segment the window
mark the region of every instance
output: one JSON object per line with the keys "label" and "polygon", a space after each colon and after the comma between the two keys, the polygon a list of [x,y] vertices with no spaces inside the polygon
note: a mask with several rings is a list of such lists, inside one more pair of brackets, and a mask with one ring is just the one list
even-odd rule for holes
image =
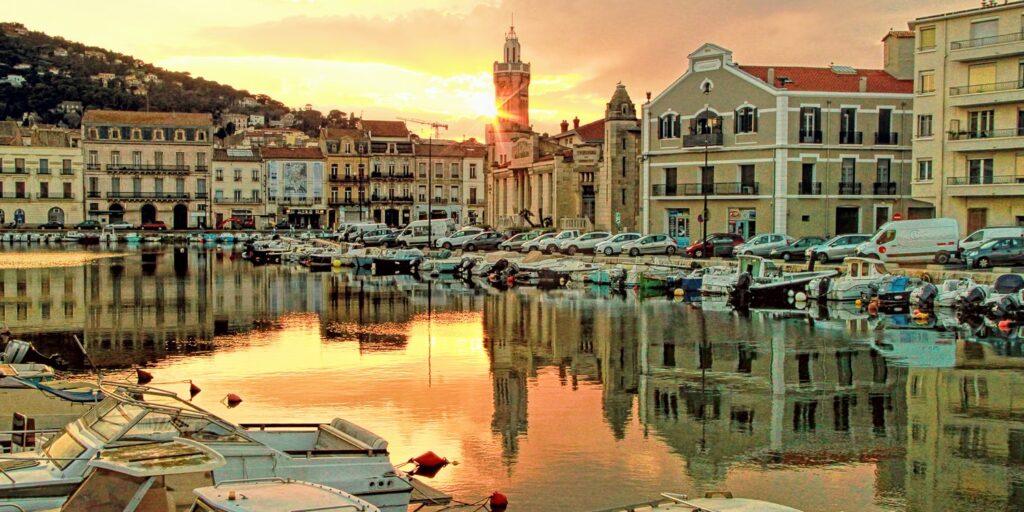
{"label": "window", "polygon": [[196,157],[196,170],[205,170],[206,166],[206,152],[197,152]]}
{"label": "window", "polygon": [[919,74],[919,78],[918,82],[919,86],[918,93],[930,93],[935,92],[934,71],[928,70],[930,71],[921,71]]}
{"label": "window", "polygon": [[970,31],[972,46],[979,46],[994,43],[998,33],[998,19],[989,19],[987,20],[972,22]]}
{"label": "window", "polygon": [[459,177],[459,164],[457,163],[451,163],[450,166],[450,174],[452,179],[458,179]]}
{"label": "window", "polygon": [[99,166],[98,152],[95,150],[90,150],[88,156],[88,164],[93,167]]}
{"label": "window", "polygon": [[426,168],[427,164],[422,162],[420,162],[418,167],[419,169],[418,173],[420,178],[426,178]]}
{"label": "window", "polygon": [[184,152],[177,152],[176,155],[175,164],[178,169],[180,169],[184,168],[185,164],[185,156]]}
{"label": "window", "polygon": [[140,177],[132,177],[132,189],[134,194],[138,194],[141,193],[142,181]]}
{"label": "window", "polygon": [[157,141],[162,141],[165,139],[165,135],[163,129],[156,129],[153,133],[153,139]]}
{"label": "window", "polygon": [[469,190],[469,204],[473,205],[477,203],[477,189],[474,187],[470,187]]}
{"label": "window", "polygon": [[435,167],[434,173],[434,177],[439,179],[444,177],[443,176],[443,163],[436,163],[434,167]]}
{"label": "window", "polygon": [[757,131],[757,112],[755,108],[751,107],[743,107],[736,111],[735,126],[735,133],[752,133]]}
{"label": "window", "polygon": [[388,162],[387,168],[388,172],[388,176],[394,176],[396,167],[394,162]]}
{"label": "window", "polygon": [[975,111],[969,113],[968,123],[970,132],[972,138],[983,138],[991,136],[994,125],[994,110],[987,110],[983,111]]}
{"label": "window", "polygon": [[856,180],[855,174],[856,164],[856,160],[853,158],[843,158],[841,165],[841,174],[840,178],[841,184],[853,184]]}
{"label": "window", "polygon": [[131,140],[141,140],[142,138],[142,133],[141,129],[137,128],[133,128],[132,127],[130,136]]}
{"label": "window", "polygon": [[154,153],[154,163],[158,169],[163,167],[163,155],[162,151],[157,151],[155,152]]}
{"label": "window", "polygon": [[112,151],[110,154],[110,163],[113,165],[119,165],[120,163],[120,153],[117,151]]}
{"label": "window", "polygon": [[352,143],[347,141],[346,141],[344,145],[344,151],[347,155],[352,153]]}
{"label": "window", "polygon": [[451,202],[454,203],[458,203],[459,199],[459,187],[457,186],[451,186],[450,194]]}
{"label": "window", "polygon": [[821,143],[822,141],[820,126],[821,111],[820,107],[801,107],[800,112],[800,125],[799,142],[804,143]]}
{"label": "window", "polygon": [[973,65],[969,67],[968,80],[968,89],[967,94],[980,93],[993,91],[996,80],[996,63],[986,63],[984,64]]}
{"label": "window", "polygon": [[917,181],[929,181],[933,179],[933,173],[932,160],[919,160],[917,168]]}
{"label": "window", "polygon": [[185,139],[185,131],[181,129],[177,129],[174,133],[174,140],[177,141],[184,141]]}
{"label": "window", "polygon": [[48,159],[40,159],[39,162],[38,174],[50,174],[48,163]]}
{"label": "window", "polygon": [[667,113],[662,116],[659,125],[659,139],[665,139],[680,138],[681,124],[680,118],[677,114]]}
{"label": "window", "polygon": [[237,182],[241,182],[243,178],[242,177],[242,169],[237,169],[237,168],[233,170],[234,177],[234,181]]}
{"label": "window", "polygon": [[259,182],[260,180],[260,170],[258,169],[252,169],[251,172],[251,181],[255,182]]}
{"label": "window", "polygon": [[935,31],[935,26],[923,27],[919,29],[918,38],[918,50],[926,50],[935,48],[936,44]]}
{"label": "window", "polygon": [[132,154],[132,164],[137,167],[142,165],[142,152],[140,151],[133,151]]}
{"label": "window", "polygon": [[223,181],[223,170],[222,168],[219,168],[215,169],[215,181]]}
{"label": "window", "polygon": [[62,175],[73,175],[72,163],[72,159],[63,159],[62,164]]}
{"label": "window", "polygon": [[992,184],[993,180],[993,159],[989,158],[987,159],[973,159],[968,161],[968,183],[973,185],[978,184]]}
{"label": "window", "polygon": [[205,131],[206,130],[201,130],[197,131],[197,140],[200,141],[206,141],[207,135]]}
{"label": "window", "polygon": [[469,178],[472,179],[476,179],[477,175],[477,165],[475,164],[469,164]]}
{"label": "window", "polygon": [[120,128],[113,127],[115,128],[109,128],[109,138],[112,140],[119,140],[121,135],[121,131]]}
{"label": "window", "polygon": [[933,135],[933,118],[931,114],[927,115],[918,115],[918,137],[929,137]]}
{"label": "window", "polygon": [[99,133],[97,128],[90,128],[88,131],[88,137],[91,139],[99,139]]}
{"label": "window", "polygon": [[402,167],[402,172],[403,176],[411,176],[410,170],[410,166],[409,162],[403,162]]}

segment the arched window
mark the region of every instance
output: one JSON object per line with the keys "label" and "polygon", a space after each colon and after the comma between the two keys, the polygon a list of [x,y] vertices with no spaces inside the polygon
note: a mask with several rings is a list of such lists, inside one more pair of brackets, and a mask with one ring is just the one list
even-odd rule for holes
{"label": "arched window", "polygon": [[621,106],[621,113],[624,114],[628,114],[628,105],[624,103]]}
{"label": "arched window", "polygon": [[678,114],[670,113],[666,113],[661,118],[659,126],[659,138],[664,139],[679,138],[681,129],[680,117]]}
{"label": "arched window", "polygon": [[142,133],[141,129],[136,128],[132,128],[134,129],[131,129],[131,140],[141,140],[142,138]]}
{"label": "arched window", "polygon": [[735,133],[753,133],[757,131],[757,109],[750,106],[745,106],[738,109],[735,114],[735,118],[734,129]]}
{"label": "arched window", "polygon": [[715,112],[705,109],[696,116],[691,123],[690,131],[694,134],[701,134],[722,133],[722,128],[721,117]]}

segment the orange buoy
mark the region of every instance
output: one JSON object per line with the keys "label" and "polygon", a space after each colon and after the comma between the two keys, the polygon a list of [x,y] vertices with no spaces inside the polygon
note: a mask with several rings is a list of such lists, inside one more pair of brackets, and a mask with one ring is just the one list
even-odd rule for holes
{"label": "orange buoy", "polygon": [[442,457],[431,451],[428,451],[423,454],[413,458],[411,461],[422,467],[438,467],[447,465],[449,463],[448,459]]}
{"label": "orange buoy", "polygon": [[1005,319],[998,322],[998,326],[1000,330],[1005,331],[1011,330],[1010,329],[1012,325],[1012,321],[1008,319]]}
{"label": "orange buoy", "polygon": [[230,409],[238,405],[243,401],[241,397],[234,393],[229,393],[225,399],[227,404]]}
{"label": "orange buoy", "polygon": [[139,385],[143,385],[147,384],[153,380],[153,376],[151,373],[141,369],[136,369],[137,377],[137,382]]}
{"label": "orange buoy", "polygon": [[506,282],[509,286],[514,285],[515,281],[515,277],[511,275],[507,277]]}
{"label": "orange buoy", "polygon": [[492,511],[502,511],[506,509],[509,503],[507,496],[500,492],[496,491],[492,493],[489,499],[490,506]]}
{"label": "orange buoy", "polygon": [[201,388],[200,388],[196,385],[194,383],[190,382],[190,389],[189,387],[190,395],[190,399],[195,397],[195,396],[201,392]]}
{"label": "orange buoy", "polygon": [[879,307],[878,306],[878,302],[874,301],[872,301],[868,304],[868,308],[867,308],[869,315],[873,316],[877,315]]}

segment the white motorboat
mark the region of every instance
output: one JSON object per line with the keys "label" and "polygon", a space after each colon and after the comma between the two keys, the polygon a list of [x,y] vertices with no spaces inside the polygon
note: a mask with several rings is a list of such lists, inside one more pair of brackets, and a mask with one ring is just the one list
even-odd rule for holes
{"label": "white motorboat", "polygon": [[735,286],[741,272],[748,271],[755,280],[762,280],[769,277],[781,274],[781,270],[770,260],[755,255],[739,255],[737,259],[737,267],[711,267],[704,273],[700,289],[701,295],[727,295]]}
{"label": "white motorboat", "polygon": [[61,241],[67,243],[78,243],[81,239],[85,237],[85,234],[79,231],[69,231],[62,236]]}
{"label": "white motorboat", "polygon": [[364,500],[338,489],[297,480],[272,479],[268,480],[231,482],[195,489],[196,503],[191,510],[221,512],[253,512],[286,510],[325,511],[380,512],[379,508]]}
{"label": "white motorboat", "polygon": [[770,502],[746,498],[735,498],[730,492],[709,492],[702,498],[690,498],[685,495],[673,493],[663,493],[661,499],[627,506],[605,509],[599,512],[623,512],[644,511],[657,512],[661,511],[676,512],[801,512],[800,510]]}
{"label": "white motorboat", "polygon": [[823,277],[812,280],[807,284],[806,293],[809,299],[836,301],[852,301],[870,298],[880,290],[884,290],[895,277],[887,271],[884,263],[878,259],[859,257],[847,257],[844,261],[844,270],[839,277]]}
{"label": "white motorboat", "polygon": [[121,384],[103,386],[104,400],[34,450],[6,455],[2,465],[7,483],[0,485],[0,502],[15,503],[28,512],[60,506],[87,474],[92,460],[103,450],[135,443],[150,443],[182,438],[201,443],[223,455],[227,464],[213,470],[214,482],[242,479],[273,478],[296,478],[345,490],[366,499],[385,512],[404,512],[409,505],[413,486],[411,478],[396,471],[389,458],[386,440],[359,426],[340,418],[324,424],[267,423],[235,425],[170,392],[143,386]]}

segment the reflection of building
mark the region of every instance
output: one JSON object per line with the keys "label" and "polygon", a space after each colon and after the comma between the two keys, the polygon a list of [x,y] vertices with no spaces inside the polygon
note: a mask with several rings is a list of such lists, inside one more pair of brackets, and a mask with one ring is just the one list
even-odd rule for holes
{"label": "reflection of building", "polygon": [[294,226],[318,228],[325,224],[327,208],[324,193],[324,156],[319,148],[299,148],[287,147],[281,148],[265,147],[260,150],[267,178],[267,213],[276,215],[279,220],[286,220]]}
{"label": "reflection of building", "polygon": [[55,221],[70,225],[82,221],[83,181],[82,154],[79,145],[80,139],[78,135],[61,129],[25,128],[12,121],[1,121],[0,126],[0,225],[11,223],[32,225]]}
{"label": "reflection of building", "polygon": [[[958,360],[979,369],[951,369],[910,368],[907,389],[908,438],[906,462],[908,511],[954,510],[977,510],[983,507],[990,510],[1024,510],[1024,403],[1020,399],[1024,390],[1024,375],[1018,370],[1000,369],[1000,360],[991,358],[982,344],[960,342]],[[985,363],[996,366],[983,370]]]}
{"label": "reflection of building", "polygon": [[177,230],[207,224],[209,167],[213,152],[212,138],[213,122],[210,114],[88,110],[82,120],[86,175],[86,213],[91,218],[113,222],[122,220],[136,224],[161,221]]}
{"label": "reflection of building", "polygon": [[87,267],[58,267],[49,269],[10,269],[0,270],[0,323],[17,335],[38,333],[63,334],[72,334],[83,331],[87,311],[84,306],[84,297],[87,271]]}
{"label": "reflection of building", "polygon": [[[735,232],[747,237],[756,233],[788,233],[795,236],[871,232],[898,213],[910,217],[928,214],[908,200],[911,173],[910,142],[913,137],[911,67],[898,59],[886,60],[885,69],[859,69],[838,65],[828,67],[754,66],[736,64],[731,51],[708,42],[689,55],[689,71],[644,106],[643,231],[693,237],[702,236],[699,220],[707,196],[707,232]],[[886,55],[905,50],[914,40],[903,37],[885,38]]]}
{"label": "reflection of building", "polygon": [[891,366],[867,346],[850,343],[844,333],[830,333],[801,322],[756,318],[750,321],[734,321],[729,314],[702,313],[697,309],[681,314],[655,309],[643,309],[641,323],[647,342],[641,345],[641,414],[643,422],[686,458],[688,471],[702,482],[722,481],[730,464],[747,461],[801,466],[878,460],[880,486],[899,487],[899,472],[889,467],[903,463],[897,458],[905,438],[904,396],[905,370]]}
{"label": "reflection of building", "polygon": [[263,168],[258,150],[247,148],[215,149],[213,159],[212,200],[213,226],[219,228],[225,220],[233,217],[243,222],[252,221],[258,227],[263,227],[259,222],[266,220],[266,203],[263,191],[265,184]]}
{"label": "reflection of building", "polygon": [[913,143],[916,171],[912,189],[914,198],[929,203],[933,216],[957,218],[964,234],[986,226],[1019,224],[1024,218],[1021,199],[1024,195],[1024,157],[1021,153],[1024,119],[1020,113],[1024,103],[1022,91],[1021,57],[1024,53],[1022,22],[1024,2],[982,2],[982,7],[922,17],[910,23],[913,32],[906,33],[910,42],[917,40],[916,50],[908,56],[916,73],[917,86],[914,107],[917,123],[917,135]]}

